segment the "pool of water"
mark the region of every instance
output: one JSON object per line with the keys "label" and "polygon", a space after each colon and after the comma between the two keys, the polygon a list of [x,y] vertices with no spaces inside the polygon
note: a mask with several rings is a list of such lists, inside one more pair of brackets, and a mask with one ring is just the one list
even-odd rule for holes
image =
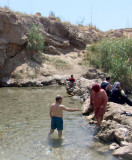
{"label": "pool of water", "polygon": [[51,103],[53,103],[57,94],[63,95],[63,104],[68,107],[77,107],[81,108],[82,104],[77,101],[73,101],[71,97],[68,96],[65,90],[65,87],[45,87],[43,88],[0,88],[0,160],[52,160],[50,159],[59,160],[87,160],[85,159],[94,160],[115,160],[115,158],[109,153],[100,154],[93,148],[90,147],[94,142],[94,135],[96,132],[96,127],[93,125],[89,125],[87,120],[82,116],[80,112],[64,112],[64,122],[63,139],[58,139],[57,130],[49,139],[48,134],[50,127],[50,123],[49,110]]}

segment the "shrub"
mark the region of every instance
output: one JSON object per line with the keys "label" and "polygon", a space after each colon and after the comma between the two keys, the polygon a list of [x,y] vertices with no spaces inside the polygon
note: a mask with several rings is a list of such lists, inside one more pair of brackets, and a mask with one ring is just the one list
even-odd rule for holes
{"label": "shrub", "polygon": [[44,37],[40,32],[40,25],[36,26],[37,25],[32,25],[34,26],[31,26],[28,36],[28,49],[30,49],[39,52],[37,51],[41,51],[41,53],[44,49],[44,44],[45,40]]}
{"label": "shrub", "polygon": [[87,48],[87,59],[90,63],[92,65],[103,70],[104,71],[109,73],[114,81],[120,81],[122,85],[125,89],[129,89],[132,90],[132,49],[132,39],[104,39],[99,42],[88,47]]}

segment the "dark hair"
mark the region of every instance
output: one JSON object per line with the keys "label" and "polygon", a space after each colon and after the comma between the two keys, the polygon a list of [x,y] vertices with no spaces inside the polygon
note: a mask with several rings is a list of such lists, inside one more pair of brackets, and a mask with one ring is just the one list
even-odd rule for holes
{"label": "dark hair", "polygon": [[62,96],[58,95],[56,97],[56,101],[60,101],[58,100],[62,99]]}
{"label": "dark hair", "polygon": [[96,83],[92,85],[92,90],[96,92],[100,92],[98,91],[102,88],[97,84]]}
{"label": "dark hair", "polygon": [[106,77],[106,80],[110,80],[111,78],[110,77]]}

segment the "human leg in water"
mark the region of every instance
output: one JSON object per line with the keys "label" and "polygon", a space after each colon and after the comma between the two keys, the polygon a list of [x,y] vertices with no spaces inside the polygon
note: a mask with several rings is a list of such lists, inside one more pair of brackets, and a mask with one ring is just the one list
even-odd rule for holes
{"label": "human leg in water", "polygon": [[58,137],[61,138],[62,136],[62,130],[58,130]]}
{"label": "human leg in water", "polygon": [[97,125],[100,127],[102,123],[102,119],[103,118],[99,117],[97,119]]}
{"label": "human leg in water", "polygon": [[51,129],[48,135],[50,136],[53,132],[54,134],[54,129]]}

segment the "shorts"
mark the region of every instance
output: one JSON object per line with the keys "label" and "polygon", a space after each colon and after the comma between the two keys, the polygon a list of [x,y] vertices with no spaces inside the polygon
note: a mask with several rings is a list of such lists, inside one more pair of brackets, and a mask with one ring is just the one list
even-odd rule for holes
{"label": "shorts", "polygon": [[51,129],[56,129],[57,127],[57,130],[63,130],[63,121],[62,117],[54,117],[53,115],[51,122]]}

